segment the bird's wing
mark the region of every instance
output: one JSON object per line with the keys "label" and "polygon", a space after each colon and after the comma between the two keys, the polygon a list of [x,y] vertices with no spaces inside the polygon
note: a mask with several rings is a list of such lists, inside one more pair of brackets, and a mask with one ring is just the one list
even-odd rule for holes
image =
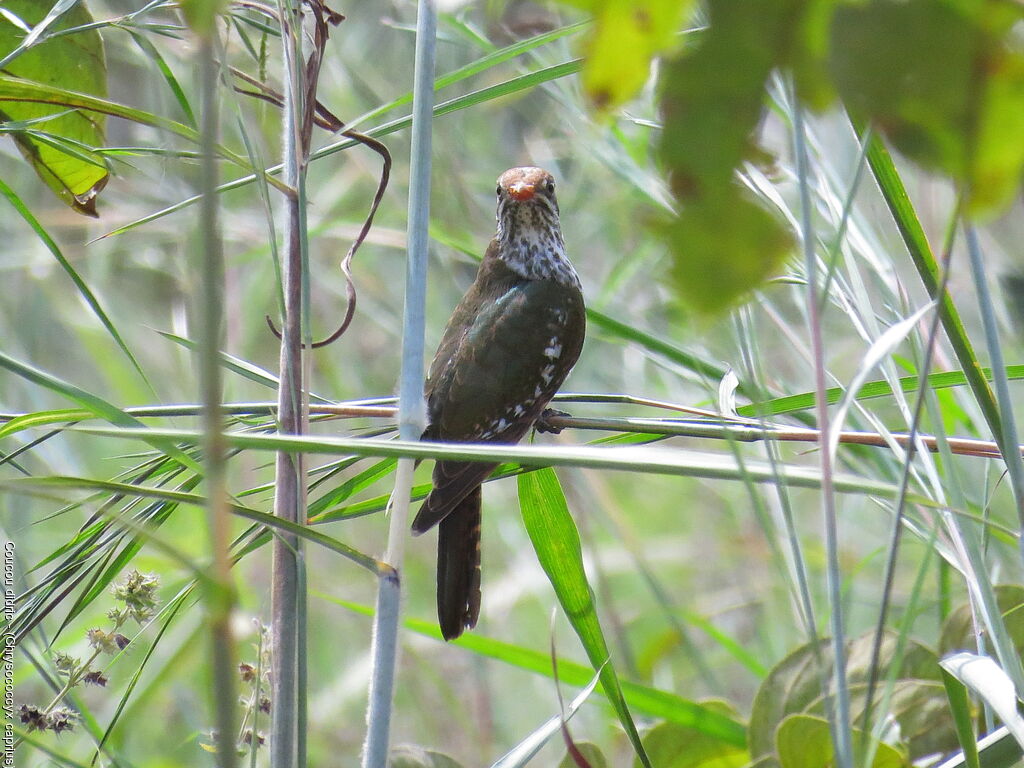
{"label": "bird's wing", "polygon": [[[434,362],[438,373],[431,385],[428,400],[431,422],[425,437],[442,441],[514,443],[521,439],[553,396],[578,357],[582,345],[585,322],[582,295],[550,281],[530,281],[516,285],[480,310],[456,344],[448,345],[449,359]],[[413,531],[422,532],[436,524],[487,477],[496,465],[476,462],[441,461],[435,466],[433,491],[414,522]]]}
{"label": "bird's wing", "polygon": [[580,294],[550,281],[528,281],[514,286],[481,309],[467,328],[443,365],[441,379],[429,394],[431,427],[438,440],[509,442],[508,430],[540,401],[550,400],[578,357],[583,337],[583,303]]}

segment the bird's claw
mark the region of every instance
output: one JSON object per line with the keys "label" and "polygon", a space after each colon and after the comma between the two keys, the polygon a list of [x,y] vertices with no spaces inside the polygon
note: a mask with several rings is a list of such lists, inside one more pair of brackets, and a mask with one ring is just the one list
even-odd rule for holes
{"label": "bird's claw", "polygon": [[558,417],[571,417],[570,413],[550,408],[548,408],[543,411],[534,424],[536,431],[542,433],[547,433],[558,434],[562,431],[562,427],[551,425],[550,419]]}

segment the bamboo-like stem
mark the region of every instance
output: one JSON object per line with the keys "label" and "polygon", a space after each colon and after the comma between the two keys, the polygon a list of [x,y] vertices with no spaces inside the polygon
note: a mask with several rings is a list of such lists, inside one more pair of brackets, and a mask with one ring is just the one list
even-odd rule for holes
{"label": "bamboo-like stem", "polygon": [[[428,234],[436,15],[432,0],[418,0],[413,99],[406,287],[403,321],[402,362],[398,416],[400,438],[407,441],[418,441],[425,425],[423,391],[425,300]],[[399,459],[392,499],[387,551],[380,570],[372,649],[372,674],[368,698],[367,721],[368,727],[362,762],[363,768],[385,768],[389,762],[390,726],[395,674],[397,669],[402,567],[414,465],[413,459]]]}
{"label": "bamboo-like stem", "polygon": [[[853,768],[851,727],[846,679],[846,653],[842,611],[842,587],[839,568],[837,517],[830,450],[820,451],[822,510],[826,552],[833,666],[834,704],[829,708],[836,761],[839,768]],[[802,107],[793,89],[792,98],[794,145],[800,190],[801,232],[806,272],[808,322],[811,339],[816,397],[816,413],[822,445],[828,446],[830,425],[827,397],[826,366],[819,300],[817,294],[817,262],[808,177],[809,171]]]}
{"label": "bamboo-like stem", "polygon": [[[301,157],[301,116],[303,112],[303,95],[300,39],[301,19],[298,3],[282,0],[279,4],[284,55],[284,106],[282,112],[284,177],[289,187],[283,231],[282,281],[284,306],[281,335],[278,404],[279,431],[283,434],[300,435],[306,432],[302,403],[302,285],[303,245],[300,191],[304,169]],[[273,703],[270,737],[271,764],[276,768],[292,768],[298,764],[297,743],[297,699],[305,693],[298,690],[298,657],[300,653],[297,631],[300,605],[299,542],[296,536],[279,532],[274,539],[272,554],[271,629]],[[276,456],[274,514],[281,519],[296,523],[306,520],[303,508],[305,476],[302,453],[278,452]]]}
{"label": "bamboo-like stem", "polygon": [[197,271],[201,292],[198,357],[204,429],[203,453],[208,517],[213,558],[213,578],[207,582],[206,608],[211,636],[212,688],[215,705],[217,763],[224,768],[233,768],[237,762],[235,739],[236,715],[236,665],[231,623],[234,595],[230,571],[230,514],[227,506],[226,473],[227,451],[223,433],[225,419],[221,408],[222,390],[220,358],[223,329],[224,260],[218,220],[217,169],[216,151],[218,132],[218,72],[214,57],[214,27],[200,36],[199,69],[202,108],[201,125],[202,158],[200,173],[203,202],[200,211],[201,246]]}

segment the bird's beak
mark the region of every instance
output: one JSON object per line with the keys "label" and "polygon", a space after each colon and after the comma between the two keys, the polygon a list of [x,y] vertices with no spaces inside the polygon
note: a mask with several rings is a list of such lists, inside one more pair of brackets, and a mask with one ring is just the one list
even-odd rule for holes
{"label": "bird's beak", "polygon": [[527,201],[533,198],[535,193],[535,189],[533,185],[523,181],[517,181],[508,186],[508,192],[509,196],[518,201]]}

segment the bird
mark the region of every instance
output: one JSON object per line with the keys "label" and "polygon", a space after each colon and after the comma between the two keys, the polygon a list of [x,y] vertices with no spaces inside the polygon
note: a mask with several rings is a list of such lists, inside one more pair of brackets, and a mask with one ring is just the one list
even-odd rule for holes
{"label": "bird", "polygon": [[[449,319],[425,382],[427,425],[421,438],[429,441],[516,444],[533,428],[558,431],[546,425],[547,406],[579,358],[586,331],[585,305],[579,276],[566,255],[553,176],[538,166],[509,168],[497,180],[497,226],[475,278]],[[412,531],[417,536],[438,525],[437,605],[440,628],[445,640],[452,640],[476,625],[480,608],[480,561],[481,485],[498,463],[438,460],[432,473],[432,489],[413,520]]]}

